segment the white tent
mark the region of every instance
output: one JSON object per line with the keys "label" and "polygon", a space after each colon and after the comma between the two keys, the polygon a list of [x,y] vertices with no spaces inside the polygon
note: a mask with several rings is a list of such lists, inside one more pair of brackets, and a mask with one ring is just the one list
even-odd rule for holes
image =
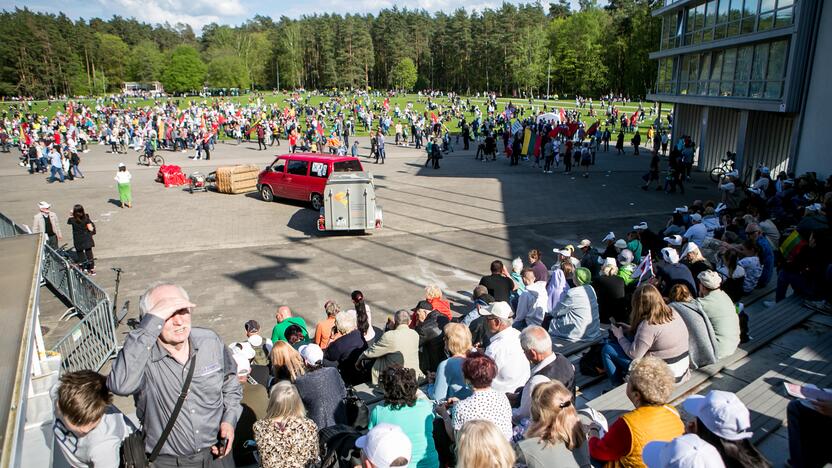
{"label": "white tent", "polygon": [[549,112],[551,113],[545,113],[537,116],[537,120],[536,120],[538,123],[542,121],[551,122],[559,122],[560,121],[559,114],[553,113]]}

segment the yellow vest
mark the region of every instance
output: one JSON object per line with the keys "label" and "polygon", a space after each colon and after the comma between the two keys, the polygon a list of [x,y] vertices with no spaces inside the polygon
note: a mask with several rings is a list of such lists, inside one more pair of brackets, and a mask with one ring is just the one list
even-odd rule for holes
{"label": "yellow vest", "polygon": [[684,425],[677,411],[670,406],[643,406],[622,416],[630,431],[631,437],[631,448],[627,455],[614,462],[608,463],[606,467],[647,468],[642,458],[642,452],[645,445],[653,441],[670,441],[679,436],[684,434]]}

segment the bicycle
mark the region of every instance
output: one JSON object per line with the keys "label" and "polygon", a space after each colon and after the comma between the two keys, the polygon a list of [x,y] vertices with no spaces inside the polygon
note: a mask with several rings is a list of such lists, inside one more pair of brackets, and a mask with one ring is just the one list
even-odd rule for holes
{"label": "bicycle", "polygon": [[138,164],[143,165],[150,166],[152,163],[160,166],[165,164],[164,158],[160,155],[153,153],[143,152],[138,157]]}
{"label": "bicycle", "polygon": [[736,154],[735,152],[727,151],[726,153],[726,157],[721,160],[721,164],[713,168],[710,172],[710,179],[715,183],[719,183],[725,175],[729,174],[735,170]]}

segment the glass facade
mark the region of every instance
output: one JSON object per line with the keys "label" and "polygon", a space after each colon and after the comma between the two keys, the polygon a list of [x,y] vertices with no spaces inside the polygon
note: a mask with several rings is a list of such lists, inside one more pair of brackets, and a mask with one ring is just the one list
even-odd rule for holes
{"label": "glass facade", "polygon": [[[656,92],[662,94],[733,97],[772,100],[782,99],[789,47],[789,39],[784,38],[767,42],[686,54],[659,59]],[[663,15],[660,50],[667,50],[685,46],[702,45],[723,39],[792,26],[794,21],[795,0],[706,0]]]}
{"label": "glass facade", "polygon": [[783,39],[772,42],[684,55],[680,58],[664,58],[659,61],[659,76],[657,82],[657,92],[663,94],[675,94],[673,75],[674,61],[681,61],[678,95],[721,96],[776,100],[782,97],[786,70],[789,40]]}
{"label": "glass facade", "polygon": [[670,13],[662,17],[662,29],[660,50],[670,49],[684,45],[696,45],[739,35],[791,26],[794,18],[794,0],[709,0],[681,11]]}

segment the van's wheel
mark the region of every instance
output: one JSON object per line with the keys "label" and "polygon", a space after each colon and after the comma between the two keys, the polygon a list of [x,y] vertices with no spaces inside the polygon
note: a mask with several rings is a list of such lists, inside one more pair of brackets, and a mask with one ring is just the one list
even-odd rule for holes
{"label": "van's wheel", "polygon": [[270,187],[268,185],[264,185],[261,189],[260,192],[262,200],[267,202],[271,202],[274,200],[274,196],[272,191]]}
{"label": "van's wheel", "polygon": [[314,210],[319,211],[323,206],[323,199],[321,195],[317,193],[313,193],[311,197],[311,201],[312,207]]}

